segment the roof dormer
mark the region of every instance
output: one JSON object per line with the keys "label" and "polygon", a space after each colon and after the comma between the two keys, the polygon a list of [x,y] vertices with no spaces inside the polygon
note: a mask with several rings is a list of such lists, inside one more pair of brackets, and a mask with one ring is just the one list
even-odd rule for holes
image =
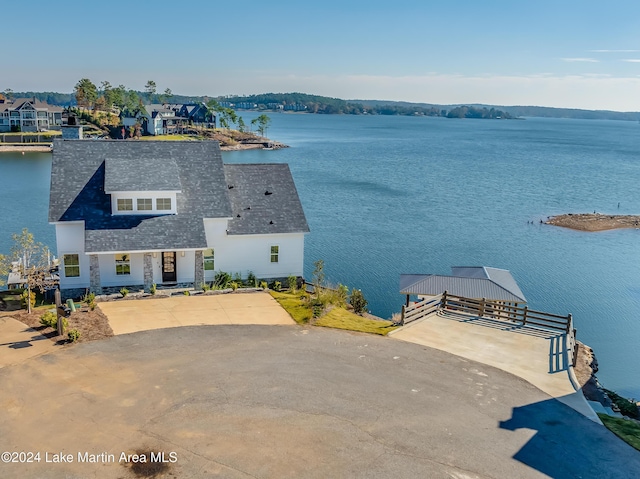
{"label": "roof dormer", "polygon": [[112,215],[150,215],[177,214],[177,194],[182,192],[178,168],[174,160],[159,158],[147,159],[123,158],[106,158],[105,163],[105,176],[104,189],[106,193],[111,195]]}

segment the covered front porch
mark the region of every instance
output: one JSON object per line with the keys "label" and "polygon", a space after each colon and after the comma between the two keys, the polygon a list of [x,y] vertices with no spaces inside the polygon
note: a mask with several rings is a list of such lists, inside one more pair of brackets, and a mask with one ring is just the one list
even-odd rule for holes
{"label": "covered front porch", "polygon": [[90,290],[96,294],[102,294],[111,290],[118,291],[122,287],[142,289],[149,291],[152,285],[176,287],[176,286],[193,287],[200,287],[205,281],[204,249],[196,250],[141,251],[133,252],[119,252],[89,253]]}

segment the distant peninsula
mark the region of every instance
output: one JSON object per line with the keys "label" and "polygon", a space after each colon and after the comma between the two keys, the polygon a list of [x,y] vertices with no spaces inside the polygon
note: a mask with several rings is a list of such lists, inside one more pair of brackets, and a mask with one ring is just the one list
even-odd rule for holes
{"label": "distant peninsula", "polygon": [[551,225],[563,227],[581,231],[594,232],[616,229],[635,228],[640,228],[640,215],[609,215],[597,213],[577,214],[570,213],[549,217],[545,223]]}
{"label": "distant peninsula", "polygon": [[[162,103],[170,98],[171,103],[195,103],[215,100],[224,107],[240,110],[264,112],[279,112],[329,114],[425,116],[433,117],[505,119],[531,117],[636,121],[640,120],[640,112],[624,112],[605,110],[591,110],[537,106],[514,106],[479,104],[451,104],[447,105],[399,101],[354,99],[348,100],[304,93],[268,93],[238,96],[190,96],[171,93],[170,96],[149,91],[145,92],[127,90],[127,94],[132,93],[150,103]],[[49,104],[66,107],[78,105],[74,93],[40,92],[29,91],[17,92],[11,91],[11,95],[16,98],[36,98]]]}

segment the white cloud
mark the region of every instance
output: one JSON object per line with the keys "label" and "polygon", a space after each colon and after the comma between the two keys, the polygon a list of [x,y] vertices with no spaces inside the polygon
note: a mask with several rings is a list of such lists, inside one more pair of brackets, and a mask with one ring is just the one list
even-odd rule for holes
{"label": "white cloud", "polygon": [[640,59],[622,59],[623,62],[634,63],[640,63]]}
{"label": "white cloud", "polygon": [[631,53],[640,52],[640,50],[630,49],[602,49],[598,50],[590,50],[590,52],[595,53]]}
{"label": "white cloud", "polygon": [[566,62],[582,62],[597,63],[600,61],[592,58],[562,58],[561,60],[565,61]]}

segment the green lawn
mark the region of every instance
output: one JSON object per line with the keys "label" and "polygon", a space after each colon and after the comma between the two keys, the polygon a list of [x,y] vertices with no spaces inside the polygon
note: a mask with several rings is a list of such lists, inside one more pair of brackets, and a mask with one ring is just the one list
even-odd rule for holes
{"label": "green lawn", "polygon": [[374,334],[385,335],[397,328],[397,326],[393,326],[390,321],[382,321],[365,318],[343,308],[334,308],[326,314],[320,317],[314,324],[318,326],[357,331]]}
{"label": "green lawn", "polygon": [[[397,328],[389,321],[384,321],[368,319],[358,315],[346,309],[339,307],[334,307],[331,311],[321,316],[313,323],[317,326],[356,331],[374,334],[385,335]],[[311,320],[313,315],[311,306],[308,301],[308,295],[302,292],[294,294],[287,292],[278,292],[272,291],[271,294],[278,302],[290,315],[298,324],[306,324]]]}
{"label": "green lawn", "polygon": [[632,420],[619,418],[600,413],[597,414],[606,427],[623,440],[636,449],[640,451],[640,424]]}
{"label": "green lawn", "polygon": [[302,292],[294,294],[287,292],[281,292],[271,291],[270,293],[274,298],[290,315],[298,324],[306,324],[312,317],[312,311],[306,300],[300,299],[306,297],[306,293]]}

